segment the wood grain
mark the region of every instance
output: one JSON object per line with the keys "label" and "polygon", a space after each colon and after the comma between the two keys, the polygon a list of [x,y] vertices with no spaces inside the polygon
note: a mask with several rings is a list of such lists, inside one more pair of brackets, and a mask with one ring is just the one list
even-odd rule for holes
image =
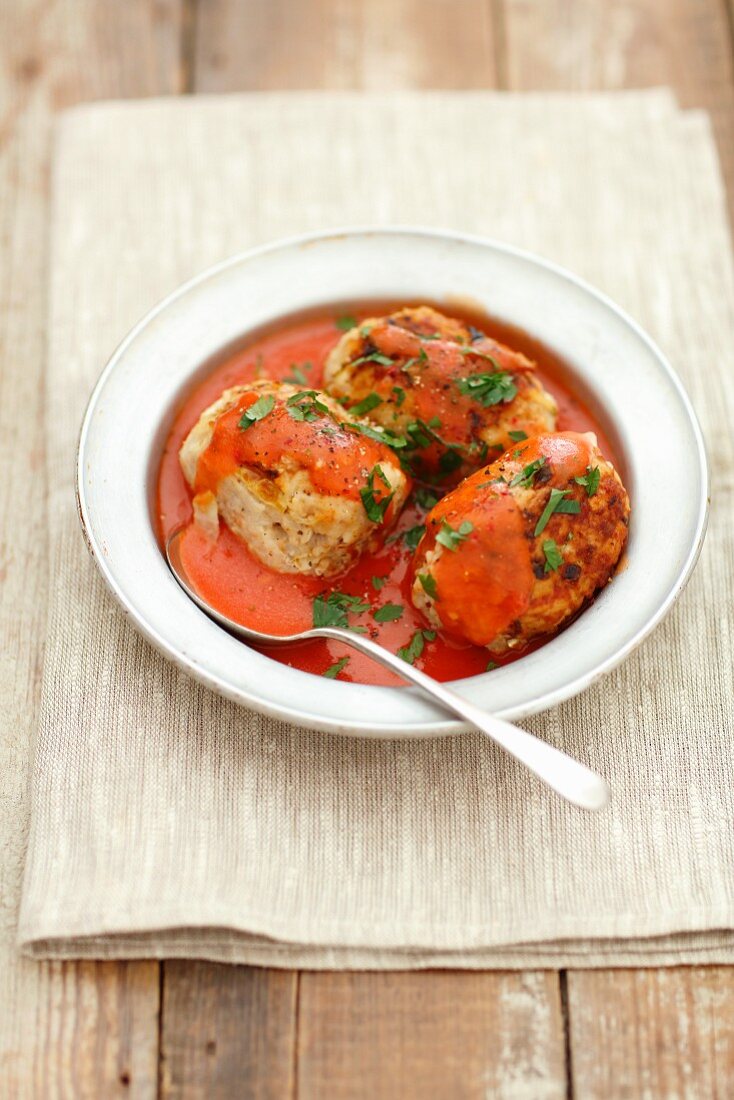
{"label": "wood grain", "polygon": [[730,214],[734,214],[734,73],[732,49],[732,27],[734,23],[734,0],[716,0],[616,0],[612,3],[591,0],[504,0],[504,42],[508,87],[513,90],[547,89],[564,90],[616,89],[664,85],[672,86],[682,106],[705,108],[711,115],[729,195]]}
{"label": "wood grain", "polygon": [[661,1097],[689,1098],[730,1096],[734,1079],[734,969],[721,967],[571,972],[568,990],[570,1017],[572,1078],[576,1095],[590,1100],[614,1098]]}
{"label": "wood grain", "polygon": [[233,1096],[275,1100],[292,1095],[294,1086],[294,1062],[298,976],[292,971],[259,970],[254,968],[184,961],[166,963],[161,1038],[160,1096],[180,1100],[214,1100]]}
{"label": "wood grain", "polygon": [[[41,1097],[83,1097],[103,1094],[107,1098],[155,1096],[158,1068],[157,1031],[158,999],[155,993],[158,980],[158,964],[151,962],[134,964],[94,962],[48,964],[46,968],[46,981],[39,993],[46,998],[39,1015],[44,1021],[43,1033],[35,1036],[35,1055],[33,1070],[33,1095]],[[21,1090],[23,1096],[31,1091]]]}
{"label": "wood grain", "polygon": [[0,1093],[10,1097],[152,1096],[156,1086],[158,970],[157,964],[38,964],[16,957],[15,925],[27,821],[28,789],[39,696],[47,582],[43,412],[43,372],[45,348],[49,174],[53,113],[60,108],[97,97],[139,95],[176,91],[181,81],[179,0],[128,0],[123,4],[78,0],[18,0],[0,5],[0,317],[0,442],[4,475],[0,482],[0,516],[21,519],[0,525],[0,657],[14,669],[0,681],[9,687],[0,694],[0,750],[2,762],[0,905]]}
{"label": "wood grain", "polygon": [[248,4],[227,0],[204,0],[197,8],[195,58],[195,87],[197,91],[219,92],[249,89],[357,88],[383,92],[400,88],[482,88],[496,85],[495,12],[497,0],[461,0],[460,8],[449,0],[325,0],[252,0]]}
{"label": "wood grain", "polygon": [[328,1096],[332,1100],[370,1100],[374,1097],[430,1098],[541,1097],[545,1100],[566,1095],[563,1029],[557,974],[548,972],[520,973],[434,972],[398,973],[304,973],[301,978],[298,1047],[298,1096],[305,1100]]}

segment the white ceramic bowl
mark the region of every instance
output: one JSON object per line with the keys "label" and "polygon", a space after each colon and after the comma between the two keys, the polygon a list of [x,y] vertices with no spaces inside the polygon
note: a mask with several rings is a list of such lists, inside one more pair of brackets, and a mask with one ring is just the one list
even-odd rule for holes
{"label": "white ceramic bowl", "polygon": [[[579,693],[633,650],[670,609],[692,571],[704,538],[709,480],[701,432],[684,389],[667,360],[640,328],[607,298],[567,272],[539,258],[495,242],[453,234],[401,228],[386,230],[350,230],[294,239],[239,255],[205,272],[169,296],[136,326],[111,358],[93,393],[82,425],[78,463],[78,507],[88,543],[104,579],[133,622],[155,646],[201,682],[246,706],[312,728],[383,737],[439,735],[463,729],[411,689],[373,687],[328,680],[290,668],[248,648],[215,625],[187,598],[169,572],[154,535],[152,520],[157,464],[173,411],[183,392],[229,348],[249,333],[287,314],[324,304],[377,299],[406,301],[468,299],[500,319],[523,328],[560,354],[569,365],[573,384],[597,410],[622,456],[633,508],[626,566],[576,622],[542,648],[506,667],[459,682],[460,692],[498,715],[515,720]],[[674,442],[660,461],[661,440]]]}

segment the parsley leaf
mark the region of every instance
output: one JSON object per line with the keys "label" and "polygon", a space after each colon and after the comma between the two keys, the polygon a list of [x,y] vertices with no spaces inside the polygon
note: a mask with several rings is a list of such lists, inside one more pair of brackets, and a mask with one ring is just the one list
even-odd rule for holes
{"label": "parsley leaf", "polygon": [[496,372],[501,372],[503,368],[498,360],[491,354],[478,348],[474,344],[471,344],[458,347],[460,351],[463,355],[482,359],[491,363]]}
{"label": "parsley leaf", "polygon": [[394,450],[402,449],[408,445],[408,441],[404,436],[396,435],[387,429],[353,422],[349,422],[345,425],[368,438],[384,444]]}
{"label": "parsley leaf", "polygon": [[350,660],[350,656],[345,656],[325,670],[322,674],[323,677],[331,679],[336,679],[341,671],[344,669]]}
{"label": "parsley leaf", "polygon": [[405,608],[401,605],[388,603],[382,607],[378,608],[373,614],[375,622],[381,623],[397,621],[402,615]]}
{"label": "parsley leaf", "polygon": [[516,442],[524,441],[528,438],[527,434],[521,430],[512,430],[507,433],[511,439]]}
{"label": "parsley leaf", "polygon": [[393,366],[393,360],[389,357],[382,354],[377,351],[372,351],[351,361],[351,366],[357,366],[369,362],[374,362],[384,366]]}
{"label": "parsley leaf", "polygon": [[425,529],[424,525],[417,525],[403,532],[403,536],[406,544],[410,550],[414,551],[417,547],[424,533]]}
{"label": "parsley leaf", "polygon": [[327,597],[319,596],[314,599],[312,607],[313,628],[326,627],[338,627],[365,634],[366,628],[357,626],[351,626],[348,620],[348,614],[359,614],[369,609],[370,605],[357,597],[335,591],[330,593]]}
{"label": "parsley leaf", "polygon": [[428,596],[435,600],[438,599],[436,580],[431,574],[418,574],[418,579],[422,587]]}
{"label": "parsley leaf", "polygon": [[306,390],[293,395],[286,400],[286,410],[295,421],[315,422],[321,416],[330,416],[329,409],[319,398],[320,394],[314,390]]}
{"label": "parsley leaf", "polygon": [[457,382],[459,390],[463,395],[468,396],[479,402],[484,407],[489,407],[497,404],[510,402],[517,395],[517,387],[510,373],[502,370],[472,375]]}
{"label": "parsley leaf", "polygon": [[429,425],[421,420],[413,420],[408,423],[405,429],[413,447],[423,448],[427,447],[433,442],[442,442]]}
{"label": "parsley leaf", "polygon": [[542,548],[545,559],[545,564],[544,571],[546,574],[552,571],[557,571],[559,567],[563,562],[563,554],[553,539],[545,539],[542,545]]}
{"label": "parsley leaf", "polygon": [[510,481],[510,486],[520,485],[524,488],[531,487],[536,476],[545,464],[546,460],[544,456],[530,463]]}
{"label": "parsley leaf", "polygon": [[437,417],[433,417],[428,422],[418,419],[409,422],[405,429],[409,441],[408,445],[413,448],[426,448],[433,443],[437,443],[446,449],[439,459],[439,471],[443,474],[451,473],[462,465],[461,445],[448,443],[434,430],[441,427],[441,420]]}
{"label": "parsley leaf", "polygon": [[251,427],[253,423],[262,419],[272,411],[275,403],[275,399],[273,395],[264,395],[255,401],[252,405],[245,409],[237,426],[243,431]]}
{"label": "parsley leaf", "polygon": [[308,382],[305,372],[312,369],[313,364],[309,361],[300,364],[292,362],[289,375],[284,376],[283,380],[290,383],[307,386]]}
{"label": "parsley leaf", "polygon": [[405,390],[397,385],[392,388],[392,392],[395,396],[395,402],[398,408],[401,407],[405,399]]}
{"label": "parsley leaf", "polygon": [[349,412],[357,416],[361,416],[369,412],[382,403],[382,399],[376,393],[372,392],[362,400],[349,408]]}
{"label": "parsley leaf", "polygon": [[458,449],[452,447],[445,451],[439,458],[439,470],[441,474],[447,475],[458,469],[462,463],[462,457]]}
{"label": "parsley leaf", "polygon": [[600,481],[601,473],[599,467],[595,467],[587,466],[585,475],[577,477],[574,480],[579,484],[585,487],[588,497],[594,496],[598,490]]}
{"label": "parsley leaf", "polygon": [[486,671],[490,671],[495,669],[499,667],[499,665],[495,662],[490,660],[487,665],[486,670]]}
{"label": "parsley leaf", "polygon": [[353,328],[356,327],[357,323],[356,319],[350,315],[343,315],[335,319],[335,324],[336,328],[343,332],[348,331]]}
{"label": "parsley leaf", "polygon": [[391,486],[380,466],[376,465],[369,475],[366,487],[360,490],[360,496],[368,518],[375,523],[383,523],[390,503],[395,493],[390,491],[389,494],[378,499],[375,495],[375,477],[379,479],[389,490]]}
{"label": "parsley leaf", "polygon": [[451,551],[457,551],[460,544],[466,539],[473,529],[473,524],[469,521],[464,521],[460,524],[459,528],[455,530],[450,526],[446,520],[443,520],[436,541]]}
{"label": "parsley leaf", "polygon": [[580,505],[578,501],[564,499],[570,490],[560,490],[552,488],[548,502],[536,525],[533,536],[537,537],[545,528],[552,515],[557,512],[559,513],[576,514],[580,512]]}
{"label": "parsley leaf", "polygon": [[398,649],[397,655],[408,663],[413,664],[418,657],[422,654],[424,647],[425,641],[433,641],[436,636],[436,632],[427,630],[418,630],[413,635],[407,645]]}
{"label": "parsley leaf", "polygon": [[439,497],[432,491],[426,488],[421,487],[416,490],[415,495],[415,499],[419,506],[427,511],[431,510],[438,501]]}
{"label": "parsley leaf", "polygon": [[478,460],[479,464],[484,464],[488,454],[489,447],[486,441],[483,441],[479,444],[475,441],[470,444],[468,448],[470,453],[477,453]]}
{"label": "parsley leaf", "polygon": [[374,575],[376,576],[372,576],[371,581],[372,586],[376,591],[380,591],[382,589],[388,578]]}

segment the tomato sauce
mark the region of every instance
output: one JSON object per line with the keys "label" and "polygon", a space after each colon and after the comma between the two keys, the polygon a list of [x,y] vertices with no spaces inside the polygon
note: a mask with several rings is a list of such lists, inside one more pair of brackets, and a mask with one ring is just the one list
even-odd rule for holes
{"label": "tomato sauce", "polygon": [[[350,625],[359,626],[392,652],[409,645],[415,634],[428,626],[410,602],[412,551],[403,535],[425,522],[426,510],[411,496],[385,545],[377,552],[365,555],[347,574],[331,579],[277,573],[264,566],[221,522],[219,539],[213,545],[192,523],[182,542],[182,558],[190,580],[205,600],[236,621],[270,633],[287,634],[311,627],[314,599],[336,591],[358,599],[370,609],[348,614]],[[186,395],[176,413],[162,455],[157,486],[159,537],[162,544],[172,531],[192,520],[192,495],[181,470],[177,452],[202,412],[229,387],[261,377],[286,380],[318,390],[326,356],[341,335],[336,319],[344,312],[358,320],[398,309],[394,302],[335,308],[284,320],[278,327],[253,338],[245,347],[229,355]],[[459,317],[537,362],[537,378],[553,394],[559,406],[558,431],[595,431],[602,452],[616,463],[616,457],[603,428],[583,401],[567,387],[568,368],[551,351],[521,331],[462,307],[435,305],[448,314]],[[350,659],[338,673],[338,679],[372,684],[397,685],[403,682],[373,661],[340,643],[317,639],[296,647],[264,649],[272,659],[320,676],[345,656]],[[522,655],[518,650],[490,661],[487,650],[429,632],[422,639],[422,650],[414,664],[442,682],[477,675],[489,667],[518,660]],[[243,410],[239,408],[217,426],[223,446],[211,450],[224,464],[232,453],[229,438]],[[396,621],[375,622],[375,611],[396,604],[404,609]],[[253,447],[258,443],[254,427],[238,435],[237,446]],[[197,471],[202,489],[222,471]],[[538,642],[525,649],[524,654],[544,643]],[[278,432],[289,430],[285,420]]]}

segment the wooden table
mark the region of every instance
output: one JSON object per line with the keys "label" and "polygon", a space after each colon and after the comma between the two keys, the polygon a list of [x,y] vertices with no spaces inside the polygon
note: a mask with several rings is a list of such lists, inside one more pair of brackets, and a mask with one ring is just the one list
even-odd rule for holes
{"label": "wooden table", "polygon": [[[12,940],[23,844],[22,827],[12,841],[0,893],[0,1094],[13,1096],[318,1097],[686,1097],[734,1095],[734,972],[724,967],[556,972],[303,973],[187,962],[35,964],[15,957]],[[734,205],[734,81],[732,71],[734,0],[0,0],[0,439],[15,475],[0,479],[0,517],[21,506],[28,523],[11,550],[0,543],[0,649],[18,660],[17,697],[7,701],[5,718],[27,733],[28,747],[7,779],[19,806],[25,799],[39,689],[39,638],[43,637],[44,509],[37,485],[43,466],[42,395],[51,117],[57,109],[99,98],[283,88],[430,88],[589,89],[672,84],[683,105],[707,108],[713,120],[733,209]]]}

